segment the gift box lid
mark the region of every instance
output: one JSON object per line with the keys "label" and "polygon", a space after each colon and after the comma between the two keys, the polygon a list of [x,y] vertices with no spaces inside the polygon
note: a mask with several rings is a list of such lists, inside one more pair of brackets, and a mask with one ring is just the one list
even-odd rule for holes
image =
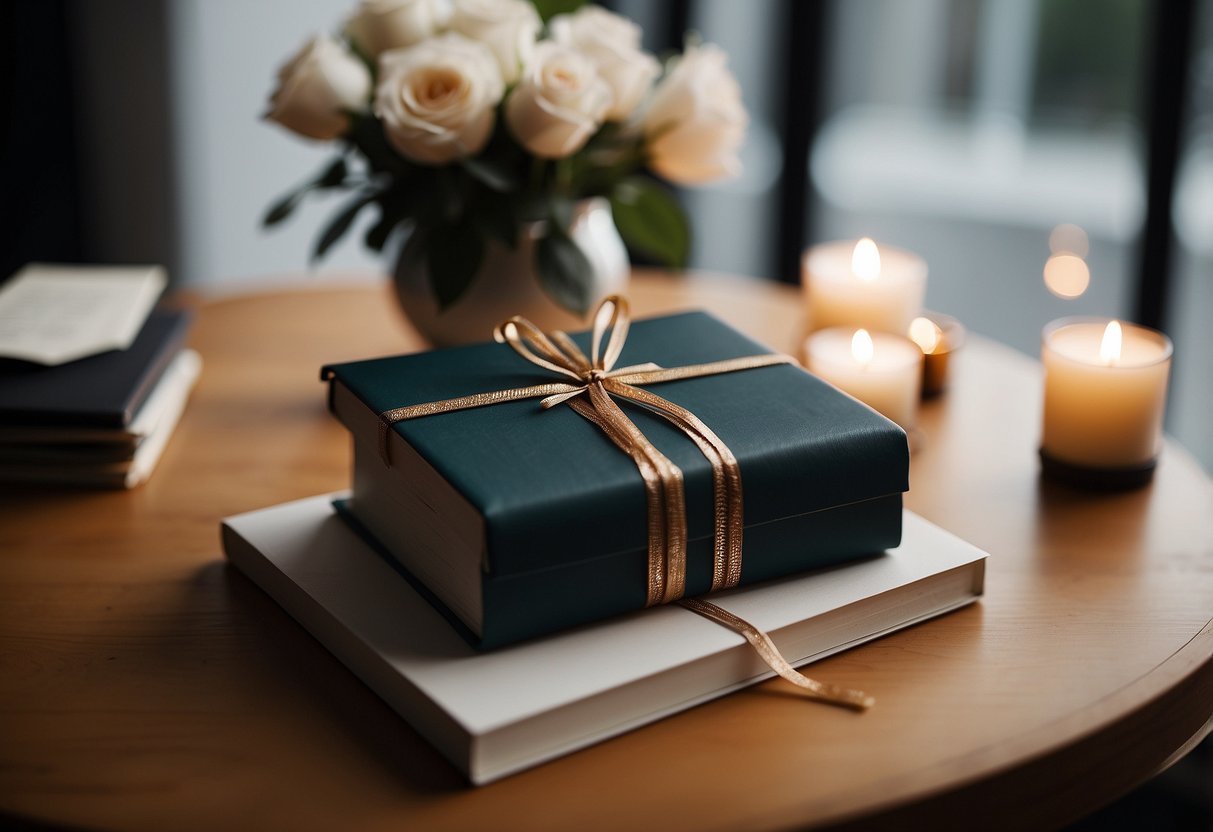
{"label": "gift box lid", "polygon": [[[565,562],[646,548],[646,496],[636,465],[594,425],[563,404],[544,411],[536,398],[400,421],[392,428],[481,513],[486,524],[488,570],[495,575],[519,574]],[[694,412],[735,453],[741,469],[746,527],[905,491],[908,487],[908,448],[905,432],[893,422],[796,366],[784,364],[651,385],[650,390]],[[344,385],[374,414],[398,407],[561,380],[524,361],[505,344],[491,343],[325,366],[322,376]],[[652,362],[664,367],[676,367],[772,352],[710,315],[694,312],[633,322],[616,367]],[[691,440],[664,420],[626,402],[620,405],[654,445],[684,472],[689,539],[705,538],[712,534],[711,466]],[[588,352],[588,332],[572,336]],[[375,435],[355,438],[374,447]]]}

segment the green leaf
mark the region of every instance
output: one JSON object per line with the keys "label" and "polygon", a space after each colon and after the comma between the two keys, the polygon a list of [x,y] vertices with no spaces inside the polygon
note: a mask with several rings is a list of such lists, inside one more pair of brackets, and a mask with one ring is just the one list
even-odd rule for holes
{"label": "green leaf", "polygon": [[324,255],[348,230],[359,212],[378,197],[378,193],[364,193],[347,203],[333,218],[317,240],[311,259],[313,264],[320,260]]}
{"label": "green leaf", "polygon": [[392,231],[403,221],[401,217],[381,212],[380,218],[367,231],[364,238],[364,242],[367,247],[376,252],[381,252]]}
{"label": "green leaf", "polygon": [[305,186],[288,194],[272,205],[263,217],[262,222],[263,227],[271,227],[281,222],[290,216],[301,201],[309,186]]}
{"label": "green leaf", "polygon": [[539,239],[536,244],[536,261],[540,285],[552,299],[562,306],[580,315],[587,315],[592,299],[590,292],[592,267],[585,255],[566,233],[553,228],[547,235]]}
{"label": "green leaf", "polygon": [[483,191],[472,201],[470,217],[486,238],[497,240],[512,250],[517,247],[519,232],[519,221],[516,211],[517,207],[516,200],[507,195],[492,191]]}
{"label": "green leaf", "polygon": [[406,191],[398,182],[394,189],[405,192],[413,214],[419,221],[432,226],[454,224],[463,221],[465,208],[465,196],[470,175],[456,167],[419,167],[408,183]]}
{"label": "green leaf", "polygon": [[329,188],[342,186],[345,182],[348,172],[348,168],[345,157],[341,156],[334,160],[330,165],[313,184],[318,188]]}
{"label": "green leaf", "polygon": [[520,183],[517,173],[513,168],[504,162],[482,158],[467,158],[462,161],[462,165],[472,177],[494,191],[505,193],[511,192],[517,189]]}
{"label": "green leaf", "polygon": [[615,223],[621,235],[629,246],[673,268],[685,268],[689,255],[690,231],[685,215],[677,202],[669,192],[646,179],[639,177],[630,177],[619,184],[612,195],[611,202]]}
{"label": "green leaf", "polygon": [[381,215],[383,219],[391,218],[397,222],[412,219],[420,213],[419,209],[416,203],[414,190],[405,186],[413,183],[403,183],[396,181],[389,183],[386,190],[382,191],[378,199],[381,210]]}
{"label": "green leaf", "polygon": [[457,223],[461,219],[464,209],[464,190],[462,186],[464,181],[457,170],[447,167],[434,168],[434,194],[437,200],[439,221],[445,221],[451,224]]}
{"label": "green leaf", "polygon": [[484,241],[478,230],[470,222],[435,226],[430,229],[424,240],[431,282],[440,310],[445,310],[461,297],[475,277],[484,259]]}
{"label": "green leaf", "polygon": [[381,120],[369,113],[354,113],[350,115],[351,127],[346,137],[348,142],[365,156],[370,169],[374,172],[386,172],[398,179],[406,177],[421,167],[410,162],[401,155],[387,140]]}
{"label": "green leaf", "polygon": [[576,203],[574,199],[556,194],[551,194],[546,201],[546,207],[550,221],[559,229],[566,231],[572,226]]}
{"label": "green leaf", "polygon": [[263,218],[262,223],[265,228],[278,224],[290,216],[310,191],[344,186],[348,170],[345,157],[338,157],[315,179],[294,190],[272,205]]}
{"label": "green leaf", "polygon": [[586,0],[532,0],[534,6],[539,13],[541,18],[545,24],[554,16],[558,14],[569,13],[573,12],[585,4]]}
{"label": "green leaf", "polygon": [[410,214],[422,224],[429,226],[440,224],[445,221],[444,200],[435,180],[434,170],[421,170],[408,184],[407,189],[396,186],[392,191],[393,199],[408,206]]}

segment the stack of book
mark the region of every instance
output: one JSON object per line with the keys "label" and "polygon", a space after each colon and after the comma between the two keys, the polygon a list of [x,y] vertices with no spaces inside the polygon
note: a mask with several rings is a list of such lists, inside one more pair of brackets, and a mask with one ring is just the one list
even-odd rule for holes
{"label": "stack of book", "polygon": [[33,265],[21,270],[0,291],[0,481],[126,488],[145,482],[157,463],[181,415],[202,366],[198,355],[184,346],[190,318],[186,312],[153,309],[166,281],[162,268],[100,268]]}
{"label": "stack of book", "polygon": [[[475,651],[441,613],[426,589],[398,568],[396,562],[353,530],[334,509],[332,500],[346,495],[324,495],[243,514],[224,521],[222,542],[228,558],[451,761],[473,784],[487,783],[773,677],[742,637],[678,606],[666,605],[488,652]],[[712,601],[766,631],[792,665],[803,665],[963,607],[982,595],[986,553],[907,511],[902,545],[864,560],[713,595]]]}
{"label": "stack of book", "polygon": [[[226,555],[477,783],[487,782],[774,675],[740,635],[673,603],[645,609],[646,501],[636,464],[570,407],[543,410],[536,399],[511,400],[399,422],[382,434],[382,412],[547,382],[504,344],[487,344],[327,367],[330,408],[353,436],[354,480],[351,495],[321,496],[225,520],[223,538]],[[800,665],[969,604],[982,593],[985,554],[901,508],[909,469],[905,432],[884,417],[796,367],[784,364],[660,383],[661,394],[703,418],[736,455],[745,479],[745,551],[738,588],[710,594],[710,602],[768,633],[788,661]],[[770,352],[706,314],[694,313],[633,323],[617,364],[688,368]],[[685,485],[687,545],[686,596],[703,595],[711,586],[713,469],[693,443],[660,420],[635,413],[648,439],[681,469]],[[585,334],[573,338],[588,351]]]}

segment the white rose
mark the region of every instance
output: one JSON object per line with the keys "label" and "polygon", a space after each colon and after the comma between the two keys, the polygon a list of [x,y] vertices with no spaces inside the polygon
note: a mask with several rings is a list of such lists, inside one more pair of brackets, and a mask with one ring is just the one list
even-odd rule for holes
{"label": "white rose", "polygon": [[506,103],[505,120],[512,133],[524,147],[536,156],[551,159],[564,158],[578,151],[601,125],[611,101],[610,87],[598,76],[592,61],[572,48],[548,41],[538,44],[522,78]]}
{"label": "white rose", "polygon": [[347,111],[365,110],[371,81],[367,66],[327,36],[318,36],[307,42],[299,52],[280,68],[278,75],[278,87],[271,97],[270,108],[265,116],[300,134],[314,139],[331,140],[345,133],[350,125]]}
{"label": "white rose", "polygon": [[599,75],[611,86],[613,101],[606,115],[606,120],[619,121],[627,119],[635,110],[660,72],[660,65],[654,57],[639,48],[642,34],[640,27],[628,19],[597,6],[587,5],[572,14],[557,15],[550,20],[549,27],[554,41],[577,49],[590,58],[597,68]]}
{"label": "white rose", "polygon": [[496,107],[504,93],[504,84],[492,53],[485,44],[449,33],[407,48],[385,52],[380,58],[380,82],[376,92],[374,111],[383,121],[386,137],[404,156],[420,163],[438,165],[475,154],[483,148],[492,133]]}
{"label": "white rose", "polygon": [[658,84],[643,119],[649,163],[656,172],[674,182],[692,185],[740,173],[740,161],[737,154],[744,138],[748,117],[741,99],[740,85],[726,67],[727,55],[717,46],[690,47],[666,77]]}
{"label": "white rose", "polygon": [[528,0],[455,0],[449,24],[451,29],[488,45],[497,59],[503,77],[508,84],[517,80],[523,68],[529,61],[543,23],[534,7]]}
{"label": "white rose", "polygon": [[346,22],[345,33],[368,57],[375,57],[388,50],[412,45],[432,36],[444,26],[449,13],[449,7],[444,0],[362,0],[357,10]]}

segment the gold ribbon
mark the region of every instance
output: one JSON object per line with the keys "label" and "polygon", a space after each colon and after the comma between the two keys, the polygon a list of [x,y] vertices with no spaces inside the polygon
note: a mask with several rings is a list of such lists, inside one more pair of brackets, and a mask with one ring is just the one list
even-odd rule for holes
{"label": "gold ribbon", "polygon": [[542,396],[544,410],[566,402],[574,411],[600,428],[613,443],[632,458],[644,481],[648,518],[646,606],[675,602],[743,635],[776,673],[806,690],[815,699],[857,709],[868,708],[874,701],[861,692],[845,690],[810,680],[791,667],[764,632],[718,606],[701,599],[682,599],[685,589],[687,533],[683,477],[681,470],[652,444],[611,397],[628,400],[671,422],[694,442],[711,465],[714,501],[713,574],[710,592],[734,587],[740,582],[743,526],[742,482],[738,462],[728,447],[692,412],[639,386],[797,362],[787,355],[758,355],[674,368],[663,368],[651,363],[615,368],[630,326],[627,300],[616,295],[604,299],[595,313],[589,357],[564,331],[545,333],[518,315],[497,326],[493,336],[531,363],[569,380],[485,393],[391,409],[379,414],[378,448],[384,463],[390,465],[389,434],[395,422]]}

